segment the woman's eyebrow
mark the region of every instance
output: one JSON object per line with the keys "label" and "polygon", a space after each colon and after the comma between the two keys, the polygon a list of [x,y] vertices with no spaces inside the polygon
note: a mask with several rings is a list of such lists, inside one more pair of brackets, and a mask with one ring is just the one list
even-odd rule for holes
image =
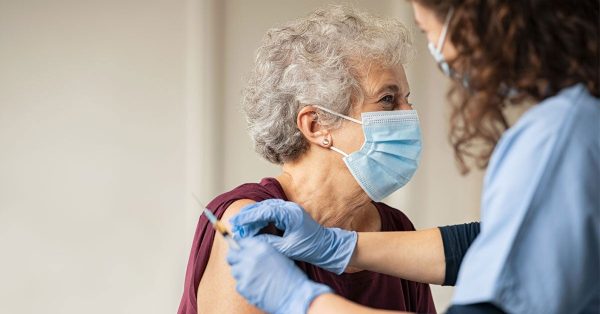
{"label": "woman's eyebrow", "polygon": [[[388,85],[386,85],[379,89],[375,94],[375,95],[379,95],[383,93],[388,92],[396,94],[398,94],[401,92],[401,88],[398,85],[392,84]],[[408,98],[410,96],[411,92],[410,90],[405,94],[404,98]]]}
{"label": "woman's eyebrow", "polygon": [[376,95],[386,92],[398,93],[400,90],[400,89],[397,85],[393,84],[389,85],[386,85],[379,89],[376,93]]}

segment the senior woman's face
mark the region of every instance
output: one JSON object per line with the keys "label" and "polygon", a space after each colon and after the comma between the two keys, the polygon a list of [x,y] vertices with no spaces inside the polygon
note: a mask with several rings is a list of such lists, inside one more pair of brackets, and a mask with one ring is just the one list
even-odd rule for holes
{"label": "senior woman's face", "polygon": [[[399,110],[411,110],[412,106],[408,103],[408,98],[410,94],[409,87],[405,72],[402,65],[398,65],[394,67],[387,68],[377,65],[372,65],[365,70],[361,77],[361,84],[365,97],[362,105],[357,113],[360,117],[360,112]],[[360,108],[355,107],[355,110]]]}
{"label": "senior woman's face", "polygon": [[[372,65],[359,68],[361,85],[365,97],[362,103],[353,105],[352,117],[360,120],[361,112],[400,110],[409,110],[413,109],[408,100],[410,93],[409,86],[403,66],[399,65],[392,67],[383,67],[377,64],[370,64]],[[363,131],[361,126],[355,123],[345,121],[342,127],[332,131],[331,134],[335,142],[335,146],[347,152],[353,152],[360,149],[364,141]]]}

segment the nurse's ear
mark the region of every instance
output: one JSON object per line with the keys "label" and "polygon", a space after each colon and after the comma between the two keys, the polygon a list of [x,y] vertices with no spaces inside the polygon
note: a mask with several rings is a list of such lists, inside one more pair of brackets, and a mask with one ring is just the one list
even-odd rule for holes
{"label": "nurse's ear", "polygon": [[297,118],[297,126],[307,140],[311,143],[323,147],[328,148],[332,145],[332,141],[331,136],[329,129],[325,128],[319,123],[316,108],[311,106],[304,106],[299,112]]}

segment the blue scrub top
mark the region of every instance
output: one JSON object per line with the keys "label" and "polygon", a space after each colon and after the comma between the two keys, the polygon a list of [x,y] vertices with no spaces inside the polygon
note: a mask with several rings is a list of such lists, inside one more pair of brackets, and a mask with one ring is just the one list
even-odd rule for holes
{"label": "blue scrub top", "polygon": [[466,254],[460,269],[453,303],[457,305],[490,302],[509,313],[599,313],[600,307],[600,99],[592,97],[582,84],[567,88],[528,110],[515,125],[504,134],[494,151],[484,183],[481,218],[481,232]]}

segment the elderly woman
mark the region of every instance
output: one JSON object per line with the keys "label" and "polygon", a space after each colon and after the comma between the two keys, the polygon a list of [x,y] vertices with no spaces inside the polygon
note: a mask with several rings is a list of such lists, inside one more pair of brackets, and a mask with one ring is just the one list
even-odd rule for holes
{"label": "elderly woman", "polygon": [[[324,10],[318,10],[305,18],[268,31],[258,51],[255,67],[243,96],[243,107],[257,152],[269,161],[282,166],[282,173],[274,178],[264,178],[258,183],[244,184],[215,198],[207,207],[225,222],[243,207],[269,198],[298,203],[317,221],[325,226],[357,231],[414,231],[413,225],[403,213],[379,201],[405,184],[416,170],[420,153],[420,130],[417,116],[408,100],[409,88],[403,66],[411,53],[411,42],[406,28],[397,21],[377,18],[345,7],[334,6]],[[178,313],[260,313],[235,291],[235,284],[226,261],[227,243],[217,236],[205,218],[201,217],[198,224],[187,269],[184,292]],[[299,267],[313,280],[324,283],[333,288],[337,294],[361,304],[382,309],[432,313],[435,309],[428,285],[358,269],[328,271],[309,264],[298,262]],[[273,226],[265,228],[265,233],[277,233]]]}

